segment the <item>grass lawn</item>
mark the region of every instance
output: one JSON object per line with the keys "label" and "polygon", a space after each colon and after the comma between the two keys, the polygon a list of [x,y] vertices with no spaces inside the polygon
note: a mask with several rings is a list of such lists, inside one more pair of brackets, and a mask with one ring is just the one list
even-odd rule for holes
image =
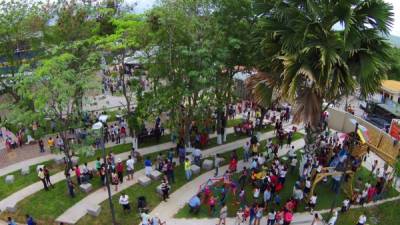
{"label": "grass lawn", "polygon": [[[328,209],[331,208],[333,200],[335,197],[335,193],[331,189],[332,184],[330,178],[330,181],[326,183],[320,182],[315,190],[318,197],[317,205],[316,206],[316,210]],[[281,205],[277,207],[274,203],[269,206],[275,209],[280,209],[287,200],[289,200],[292,195],[293,187],[298,178],[298,169],[293,173],[288,173],[286,179],[285,185],[283,189],[279,194],[281,198]],[[186,204],[186,206],[180,210],[175,216],[177,218],[205,218],[210,217],[207,206],[202,205],[200,211],[198,215],[194,215],[189,213],[189,208]],[[237,204],[233,204],[238,200],[234,200],[232,193],[228,193],[226,202],[228,207],[228,215],[231,217],[235,217],[236,213],[240,206]],[[372,183],[376,179],[370,176],[370,172],[366,169],[362,167],[359,170],[356,175],[356,178],[360,177],[364,181],[368,181]],[[253,187],[250,185],[245,186],[246,200],[247,204],[252,204],[254,201],[252,196],[253,192]],[[388,198],[393,197],[400,194],[392,187],[384,196],[384,198]],[[342,189],[339,194],[337,202],[336,207],[340,206],[342,202],[346,197]],[[297,212],[304,212],[306,204],[303,201],[298,207]],[[220,197],[218,186],[213,191],[215,196]],[[238,180],[238,174],[235,174],[233,179]],[[260,194],[260,201],[262,198],[263,194]],[[219,209],[217,208],[216,212],[219,212]],[[215,217],[218,215],[212,215]],[[298,155],[299,158],[299,152]]]}
{"label": "grass lawn", "polygon": [[[122,208],[118,203],[119,195],[113,196],[113,203],[114,203],[117,221],[120,224],[139,224],[140,220],[140,216],[136,211],[137,206],[136,204],[138,196],[145,196],[149,207],[151,209],[157,206],[161,201],[161,197],[156,192],[156,187],[161,183],[153,181],[150,185],[144,188],[138,184],[136,184],[129,188],[124,191],[125,193],[129,195],[130,200],[133,211],[129,214],[123,213]],[[97,217],[93,217],[89,215],[87,215],[80,220],[77,224],[80,225],[98,225],[111,224],[111,215],[108,201],[106,201],[101,204],[102,210],[101,214]],[[175,183],[171,185],[171,193],[177,190],[182,186],[186,184],[185,173],[184,175],[183,165],[178,165],[175,170]],[[220,156],[226,159],[224,163],[227,164],[229,158],[232,151],[221,154]],[[199,175],[193,175],[192,179],[208,171],[202,169]],[[240,148],[235,150],[240,151]],[[239,158],[242,154],[239,154]]]}
{"label": "grass lawn", "polygon": [[[28,213],[33,216],[36,220],[40,222],[39,224],[52,224],[56,218],[60,215],[67,209],[71,207],[79,201],[88,195],[77,189],[76,190],[76,197],[72,198],[68,195],[65,181],[61,181],[55,185],[55,188],[48,191],[42,190],[32,195],[18,203],[17,209],[18,208],[17,212],[12,214],[4,213],[0,214],[2,219],[6,219],[8,215],[10,215],[20,221],[24,221],[24,215]],[[101,188],[100,178],[97,176],[92,179],[91,183],[93,186],[93,192]],[[139,170],[144,168],[143,159],[135,164],[135,169]],[[153,161],[159,153],[153,153],[148,155]],[[76,178],[72,177],[73,180],[76,184]]]}
{"label": "grass lawn", "polygon": [[236,126],[242,123],[243,120],[241,119],[229,119],[227,122],[227,126],[228,128]]}
{"label": "grass lawn", "polygon": [[[363,214],[367,216],[367,224],[372,225],[391,225],[389,224],[395,225],[400,223],[400,200],[389,202],[377,206],[361,208],[356,209],[352,209],[345,213],[340,213],[337,220],[336,225],[352,225],[356,224],[360,215]],[[327,221],[329,220],[329,213],[323,214],[323,218]]]}
{"label": "grass lawn", "polygon": [[[18,204],[18,211],[12,216],[20,220],[21,220],[26,213],[32,214],[37,220],[42,221],[49,224],[58,216],[62,214],[62,212],[72,206],[87,195],[83,193],[78,193],[76,197],[72,199],[68,196],[65,182],[61,181],[55,185],[55,189],[52,189],[49,193],[43,190],[25,199]],[[116,146],[110,149],[113,153],[117,154],[122,152],[129,151],[131,144],[125,144],[123,145]],[[243,135],[229,134],[227,137],[227,143],[235,141],[246,137]],[[93,183],[92,181],[93,189],[94,190],[100,189],[100,184],[97,177]],[[42,202],[46,199],[58,199],[55,201],[51,201],[47,204],[43,204],[39,205],[32,203]],[[210,140],[208,147],[209,148],[216,146],[216,137]],[[32,183],[37,182],[36,172],[35,174],[28,175],[33,177]],[[139,169],[143,168],[142,161],[135,166],[135,168]],[[158,153],[155,153],[147,155],[154,159]],[[225,153],[221,155],[227,158],[230,153]],[[2,218],[6,218],[6,212],[0,215]],[[96,155],[93,159],[92,160],[96,159]],[[241,156],[244,154],[240,154],[240,158]],[[147,144],[146,142],[142,144]]]}
{"label": "grass lawn", "polygon": [[[38,164],[30,166],[30,174],[24,176],[20,174],[20,170],[14,172],[0,177],[0,200],[5,198],[15,192],[22,189],[27,186],[32,184],[38,181],[36,170],[37,165],[46,165],[50,171],[50,174],[54,174],[63,170],[64,170],[64,165],[58,165],[52,160],[50,160],[45,162]],[[169,142],[169,135],[165,135],[161,137],[159,143],[152,139],[147,139],[139,144],[139,147],[142,148],[164,143]],[[112,152],[115,154],[119,154],[125,152],[130,151],[131,147],[131,144],[122,144],[106,149],[106,153]],[[102,151],[96,151],[94,156],[90,156],[78,155],[80,163],[89,162],[96,160],[96,158],[102,156]],[[5,184],[5,177],[10,174],[14,175],[15,181],[13,184]]]}
{"label": "grass lawn", "polygon": [[[19,170],[9,174],[0,177],[0,200],[5,198],[13,193],[22,189],[27,186],[32,184],[38,181],[37,175],[35,171],[37,166],[42,164],[47,166],[52,174],[62,171],[64,169],[64,165],[56,165],[53,160],[51,160],[42,163],[30,166],[31,173],[25,176],[21,175]],[[166,143],[170,141],[170,135],[163,135],[158,143],[155,139],[145,139],[143,142],[139,143],[139,148],[143,148],[155,145],[160,144]],[[122,144],[107,149],[107,153],[112,152],[116,154],[122,153],[130,150],[132,144]],[[80,158],[80,163],[94,161],[97,157],[101,157],[102,154],[101,151],[96,151],[94,156],[90,156],[78,155]],[[245,135],[237,135],[233,133],[227,135],[227,143],[233,142],[246,137]],[[217,146],[217,138],[210,138],[208,145],[204,148],[211,148]],[[13,184],[5,184],[5,177],[8,175],[14,175],[15,181]],[[268,127],[260,131],[265,132],[271,131],[274,128]]]}

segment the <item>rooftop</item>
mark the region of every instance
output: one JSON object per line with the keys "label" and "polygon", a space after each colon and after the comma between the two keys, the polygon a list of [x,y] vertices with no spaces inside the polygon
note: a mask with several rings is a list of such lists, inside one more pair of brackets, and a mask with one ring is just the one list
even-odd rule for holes
{"label": "rooftop", "polygon": [[389,92],[394,93],[400,93],[400,81],[390,80],[383,80],[382,83],[382,89],[383,89]]}

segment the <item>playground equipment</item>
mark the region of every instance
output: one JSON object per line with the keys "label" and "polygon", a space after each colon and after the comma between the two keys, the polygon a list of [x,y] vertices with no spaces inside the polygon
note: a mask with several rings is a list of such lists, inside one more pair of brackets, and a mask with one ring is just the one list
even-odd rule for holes
{"label": "playground equipment", "polygon": [[[333,108],[329,108],[327,111],[329,115],[328,120],[328,127],[339,132],[348,133],[355,132],[360,140],[356,146],[353,146],[350,152],[353,157],[361,160],[369,151],[374,152],[389,165],[392,166],[395,164],[400,151],[400,144],[388,134],[368,122],[363,119],[346,112]],[[316,187],[320,181],[329,176],[347,176],[344,188],[344,192],[350,199],[353,195],[353,180],[355,176],[355,172],[351,168],[347,168],[343,171],[336,171],[334,167],[324,167],[320,173],[316,174],[312,182],[312,185],[309,196],[312,196]]]}
{"label": "playground equipment", "polygon": [[349,133],[354,132],[357,124],[358,124],[357,134],[359,135],[361,141],[361,145],[357,146],[354,150],[353,156],[355,155],[362,156],[371,151],[375,153],[387,163],[392,166],[394,165],[399,154],[400,150],[400,144],[395,140],[388,134],[380,129],[371,124],[363,119],[346,112],[332,108],[327,109],[329,115],[328,120],[328,127],[339,132]]}

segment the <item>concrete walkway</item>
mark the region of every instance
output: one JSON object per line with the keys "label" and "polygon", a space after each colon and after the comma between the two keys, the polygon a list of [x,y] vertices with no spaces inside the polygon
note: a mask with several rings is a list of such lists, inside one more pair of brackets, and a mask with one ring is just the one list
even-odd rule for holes
{"label": "concrete walkway", "polygon": [[[107,194],[108,193],[101,189],[92,193],[67,210],[55,220],[58,222],[63,222],[67,224],[75,224],[81,218],[86,215],[88,207],[92,207],[94,205],[98,205],[104,201],[108,198]],[[214,155],[214,154],[228,152],[243,146],[251,138],[245,138],[227,144],[221,145],[202,151],[203,158]],[[112,195],[116,194],[125,189],[137,183],[137,177],[144,175],[144,170],[141,170],[134,174],[135,180],[128,182],[124,182],[118,192],[112,192]],[[269,131],[271,132],[264,133],[260,135],[260,140],[265,140],[274,137],[273,131]],[[199,186],[193,185],[191,181],[189,185],[197,188]],[[301,144],[304,146],[304,141],[300,139]]]}
{"label": "concrete walkway", "polygon": [[[15,207],[18,202],[31,195],[43,189],[43,184],[39,181],[26,187],[1,200],[0,203],[0,212],[6,210],[7,206]],[[154,153],[156,152],[168,150],[175,147],[177,145],[171,142],[166,143],[138,149],[138,152],[143,155]],[[28,162],[26,161],[15,164],[16,165],[7,171],[13,171],[18,170],[30,163],[30,165],[35,165],[48,160],[38,159],[34,158]],[[51,180],[53,184],[57,183],[63,180],[65,180],[64,171],[61,171],[51,176]],[[126,152],[115,155],[115,158],[127,159],[130,151]],[[88,166],[92,168],[95,166],[95,161],[91,161],[93,162],[88,162]],[[106,147],[111,147],[116,146],[116,143],[108,143]],[[227,128],[227,134],[233,133],[233,128]],[[132,143],[132,138],[126,138],[126,143]],[[49,154],[49,160],[53,159],[57,155],[52,155],[51,158]],[[211,134],[210,138],[216,137],[216,134]],[[74,176],[74,172],[70,175]],[[0,172],[3,172],[3,169],[1,169]]]}
{"label": "concrete walkway", "polygon": [[[190,224],[194,224],[198,225],[202,224],[207,225],[215,224],[217,221],[217,219],[175,219],[174,216],[177,212],[187,204],[191,197],[193,197],[197,192],[199,186],[205,183],[214,175],[214,171],[209,171],[198,177],[189,183],[186,184],[170,195],[170,199],[166,202],[162,202],[150,213],[153,215],[158,215],[163,221],[167,221],[167,224],[182,225]],[[306,224],[310,224],[313,218],[309,213],[303,215],[294,217],[295,221],[293,222],[303,222],[297,224],[301,224],[304,222],[310,222]],[[303,139],[292,142],[296,150],[303,148],[305,143]],[[287,154],[289,147],[285,147],[279,150],[278,155],[280,157]],[[244,163],[243,161],[239,161],[238,165],[239,171],[245,166],[250,167],[250,163]],[[235,219],[230,217],[226,224],[235,224]],[[220,171],[224,171],[228,169],[228,165],[227,165],[220,168]],[[262,224],[266,224],[266,222]]]}

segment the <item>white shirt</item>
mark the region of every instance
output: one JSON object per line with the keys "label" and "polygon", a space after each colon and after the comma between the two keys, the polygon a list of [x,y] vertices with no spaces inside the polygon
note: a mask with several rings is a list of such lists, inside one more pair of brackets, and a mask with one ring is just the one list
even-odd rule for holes
{"label": "white shirt", "polygon": [[306,180],[305,185],[306,188],[311,188],[311,182],[308,180]]}
{"label": "white shirt", "polygon": [[149,215],[145,213],[142,213],[141,215],[142,221],[142,225],[149,225]]}
{"label": "white shirt", "polygon": [[250,148],[250,144],[245,143],[243,147],[243,149],[247,152],[248,152]]}
{"label": "white shirt", "polygon": [[193,156],[196,157],[200,157],[201,155],[201,150],[197,148],[196,148],[193,153]]}
{"label": "white shirt", "polygon": [[343,202],[343,206],[348,207],[350,202],[348,199],[345,199]]}
{"label": "white shirt", "polygon": [[130,204],[129,203],[129,196],[127,195],[121,195],[119,199],[119,204],[124,205]]}
{"label": "white shirt", "polygon": [[270,220],[274,220],[275,218],[275,214],[277,213],[273,212],[269,212],[268,215],[268,219]]}
{"label": "white shirt", "polygon": [[281,178],[285,178],[285,177],[287,173],[287,171],[283,170],[280,171],[280,176]]}
{"label": "white shirt", "polygon": [[311,196],[310,200],[310,204],[316,204],[317,200],[317,196]]}
{"label": "white shirt", "polygon": [[359,218],[359,219],[358,223],[363,224],[365,224],[367,220],[366,216],[365,215],[361,215]]}
{"label": "white shirt", "polygon": [[258,198],[260,194],[260,189],[256,188],[253,195],[254,198]]}
{"label": "white shirt", "polygon": [[291,162],[291,166],[296,166],[298,161],[296,158],[293,158]]}
{"label": "white shirt", "polygon": [[335,215],[331,217],[328,222],[328,225],[335,225],[337,218],[337,216]]}
{"label": "white shirt", "polygon": [[127,170],[133,170],[134,168],[134,163],[135,163],[133,159],[128,159],[126,162]]}

